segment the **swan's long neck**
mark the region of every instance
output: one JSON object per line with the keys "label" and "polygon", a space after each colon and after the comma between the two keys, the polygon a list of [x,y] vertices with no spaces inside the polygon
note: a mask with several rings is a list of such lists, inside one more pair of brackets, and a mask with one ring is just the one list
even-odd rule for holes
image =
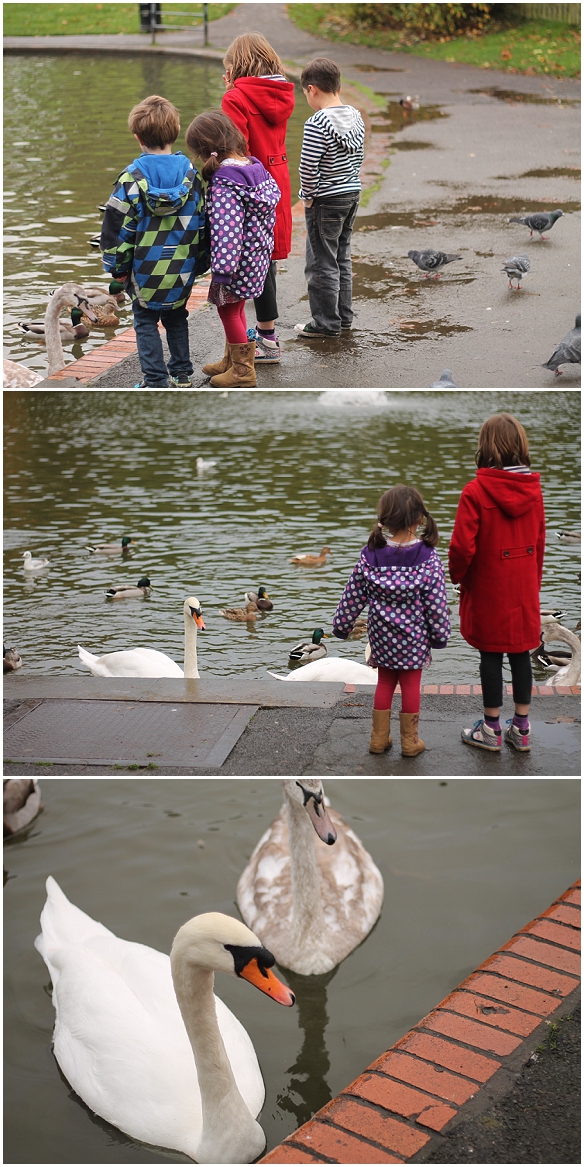
{"label": "swan's long neck", "polygon": [[45,315],[45,338],[48,361],[48,377],[64,367],[64,358],[59,325],[59,313],[65,305],[56,291],[49,299]]}
{"label": "swan's long neck", "polygon": [[315,850],[314,829],[304,808],[286,794],[286,808],[288,821],[293,905],[291,940],[300,947],[320,945],[325,929],[325,923],[322,899],[320,877]]}
{"label": "swan's long neck", "polygon": [[265,1142],[263,1132],[250,1113],[239,1092],[219,1029],[213,992],[214,976],[213,972],[193,964],[179,954],[172,957],[172,975],[178,1003],[194,1054],[201,1097],[203,1123],[201,1136],[195,1154],[197,1163],[243,1163],[252,1161],[263,1149]]}
{"label": "swan's long neck", "polygon": [[571,686],[580,684],[581,670],[581,643],[577,636],[570,630],[561,625],[556,624],[544,626],[544,632],[548,633],[543,640],[556,641],[561,641],[567,644],[572,651],[572,657],[568,664],[560,669],[552,683],[558,683],[558,676],[562,685]]}
{"label": "swan's long neck", "polygon": [[185,614],[185,642],[184,665],[184,677],[190,679],[198,679],[200,675],[198,670],[197,653],[197,627],[195,622],[190,614]]}

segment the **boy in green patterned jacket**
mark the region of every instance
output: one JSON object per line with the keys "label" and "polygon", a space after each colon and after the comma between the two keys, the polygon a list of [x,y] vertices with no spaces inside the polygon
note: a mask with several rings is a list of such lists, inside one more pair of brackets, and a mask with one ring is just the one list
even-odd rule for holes
{"label": "boy in green patterned jacket", "polygon": [[[204,273],[209,267],[209,250],[204,209],[204,184],[189,159],[179,151],[172,153],[172,147],[180,131],[178,110],[163,97],[152,95],[133,108],[128,119],[129,127],[143,152],[119,175],[106,207],[101,234],[104,267],[114,279],[124,280],[131,295],[138,352],[143,378],[137,388],[190,387],[193,370],[189,352],[187,299],[196,276]],[[165,327],[170,355],[167,369],[158,326],[159,319]]]}

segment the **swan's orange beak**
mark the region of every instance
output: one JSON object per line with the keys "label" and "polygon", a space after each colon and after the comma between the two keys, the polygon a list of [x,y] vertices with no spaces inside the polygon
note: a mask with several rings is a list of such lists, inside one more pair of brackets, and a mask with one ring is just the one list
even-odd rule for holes
{"label": "swan's orange beak", "polygon": [[257,987],[264,993],[282,1005],[291,1006],[295,1004],[295,994],[275,976],[270,969],[260,966],[255,956],[241,969],[239,975]]}
{"label": "swan's orange beak", "polygon": [[203,620],[201,612],[191,608],[191,613],[194,620],[197,626],[201,631],[207,629]]}

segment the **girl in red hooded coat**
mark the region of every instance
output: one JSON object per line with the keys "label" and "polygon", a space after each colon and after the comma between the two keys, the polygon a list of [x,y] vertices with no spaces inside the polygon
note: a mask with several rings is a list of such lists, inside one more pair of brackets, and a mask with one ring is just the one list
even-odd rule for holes
{"label": "girl in red hooded coat", "polygon": [[479,650],[484,716],[460,734],[464,743],[500,753],[502,737],[499,716],[503,700],[502,661],[507,652],[511,670],[515,713],[504,734],[505,741],[520,752],[531,749],[529,715],[532,686],[530,651],[539,645],[541,626],[539,592],[542,576],[545,540],[545,520],[539,473],[531,472],[527,435],[521,424],[510,414],[500,413],[489,418],[480,429],[476,459],[478,476],[464,487],[459,503],[449,553],[450,575],[453,583],[460,583],[460,626],[463,639]]}
{"label": "girl in red hooded coat", "polygon": [[280,189],[281,197],[277,207],[274,246],[270,265],[262,294],[254,299],[257,323],[255,362],[262,364],[279,363],[280,347],[275,332],[275,322],[278,316],[276,297],[276,261],[287,258],[290,251],[292,226],[290,181],[285,142],[287,123],[294,109],[294,85],[285,78],[281,60],[266,39],[260,33],[247,33],[235,38],[224,57],[226,91],[222,100],[222,108],[244,136],[250,154],[261,161]]}

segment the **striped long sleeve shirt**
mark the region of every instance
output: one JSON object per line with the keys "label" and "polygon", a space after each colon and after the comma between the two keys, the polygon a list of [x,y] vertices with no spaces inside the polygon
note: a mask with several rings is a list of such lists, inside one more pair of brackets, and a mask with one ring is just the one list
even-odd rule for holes
{"label": "striped long sleeve shirt", "polygon": [[304,200],[316,197],[327,197],[344,193],[359,192],[361,188],[359,173],[363,161],[365,128],[360,113],[350,104],[323,108],[309,118],[305,124],[299,171],[301,184],[299,197]]}

